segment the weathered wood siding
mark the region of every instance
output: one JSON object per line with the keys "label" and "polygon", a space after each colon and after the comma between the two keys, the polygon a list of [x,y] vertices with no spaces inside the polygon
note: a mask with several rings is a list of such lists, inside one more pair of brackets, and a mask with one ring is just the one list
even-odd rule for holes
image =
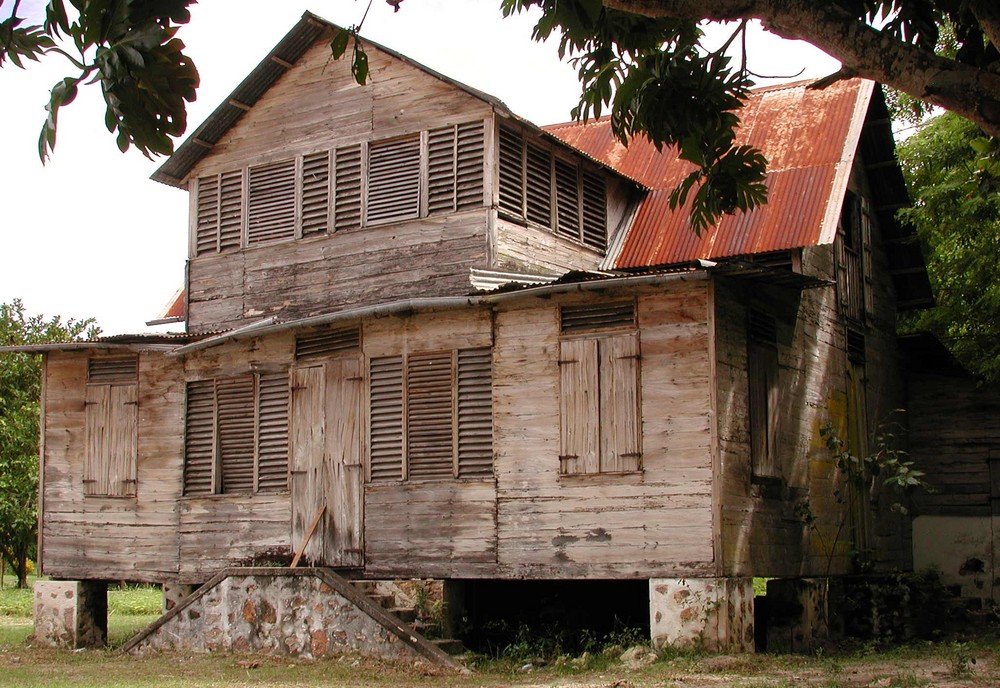
{"label": "weathered wood siding", "polygon": [[[797,291],[731,279],[719,279],[715,291],[715,333],[719,438],[723,568],[726,575],[783,576],[822,575],[850,570],[852,545],[841,476],[819,430],[831,421],[841,439],[848,439],[848,367],[846,334],[833,286]],[[747,364],[747,325],[749,308],[772,314],[776,319],[778,352],[777,464],[781,474],[778,480],[756,479],[751,476]],[[864,367],[865,418],[861,419],[869,440],[902,402],[895,345],[895,300],[876,225],[874,231],[874,308],[865,330],[866,363]],[[872,524],[869,542],[879,563],[888,567],[906,567],[909,560],[908,528],[897,516],[881,512]],[[820,246],[802,250],[802,272],[826,279],[835,279],[833,246]],[[867,192],[863,175],[857,170],[851,185],[860,193]],[[808,514],[816,519],[811,525],[805,521]]]}
{"label": "weathered wood siding", "polygon": [[[365,486],[365,551],[366,573],[381,575],[467,577],[495,574],[497,529],[496,520],[496,488],[493,479],[415,480],[406,482],[370,483]],[[487,309],[470,310],[374,320],[366,323],[363,332],[363,349],[367,359],[416,353],[492,346],[492,317]],[[499,373],[494,366],[494,381]]]}
{"label": "weathered wood siding", "polygon": [[566,297],[503,307],[496,315],[495,379],[495,447],[498,490],[498,562],[501,575],[519,577],[633,577],[711,574],[715,566],[713,550],[710,377],[707,281],[679,282],[640,295],[637,302],[641,357],[642,472],[618,474],[560,475],[560,439],[559,304],[581,302],[585,297]]}
{"label": "weathered wood siding", "polygon": [[[254,246],[222,254],[197,256],[190,260],[188,282],[188,327],[193,333],[238,325],[241,320],[271,315],[292,318],[363,303],[415,296],[468,292],[470,267],[489,267],[487,228],[489,211],[484,207],[447,215]],[[492,118],[492,107],[484,101],[376,49],[369,49],[371,73],[369,85],[359,86],[351,78],[349,60],[330,60],[328,42],[319,41],[277,82],[192,171],[189,179],[267,162],[285,160],[297,155],[459,123]]]}
{"label": "weathered wood siding", "polygon": [[907,371],[907,399],[910,454],[918,469],[925,472],[925,480],[933,486],[934,492],[917,492],[914,496],[915,513],[920,516],[974,516],[987,517],[995,514],[1000,503],[1000,396],[995,387],[953,370],[935,370],[915,362],[915,367]]}
{"label": "weathered wood siding", "polygon": [[88,356],[87,352],[54,352],[47,355],[45,381],[44,452],[42,466],[42,564],[45,575],[66,578],[92,578],[158,581],[175,579],[178,571],[177,550],[176,504],[180,494],[179,474],[183,452],[182,418],[184,383],[180,364],[154,352],[139,354],[138,397],[137,480],[135,497],[84,496],[84,463],[86,436],[85,396],[87,385]]}

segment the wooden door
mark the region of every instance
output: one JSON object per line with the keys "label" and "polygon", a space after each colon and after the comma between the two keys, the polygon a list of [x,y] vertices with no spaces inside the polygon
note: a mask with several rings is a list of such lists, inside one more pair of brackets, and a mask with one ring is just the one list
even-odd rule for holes
{"label": "wooden door", "polygon": [[320,365],[294,369],[292,375],[291,462],[292,545],[296,553],[301,548],[309,528],[322,508],[323,514],[304,551],[304,559],[312,564],[339,567],[363,567],[361,436],[361,365],[358,359],[337,359]]}

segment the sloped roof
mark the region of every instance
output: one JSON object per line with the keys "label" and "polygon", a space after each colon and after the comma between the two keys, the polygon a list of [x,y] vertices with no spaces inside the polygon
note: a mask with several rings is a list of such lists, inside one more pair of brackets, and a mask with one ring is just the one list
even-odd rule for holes
{"label": "sloped roof", "polygon": [[902,308],[925,306],[933,301],[923,259],[913,230],[898,223],[894,211],[910,203],[896,159],[890,125],[881,90],[874,82],[849,78],[817,90],[806,81],[756,90],[739,114],[741,119],[735,144],[759,147],[769,162],[765,181],[769,192],[768,203],[750,212],[723,217],[718,224],[698,237],[691,228],[689,208],[669,209],[670,192],[694,167],[678,158],[676,149],[659,150],[644,137],[623,145],[612,135],[609,117],[585,124],[574,123],[549,126],[547,131],[653,189],[641,203],[632,226],[606,267],[625,269],[762,254],[832,243],[856,156],[862,155],[876,204],[875,209]]}
{"label": "sloped roof", "polygon": [[610,163],[651,188],[613,265],[620,269],[776,251],[832,242],[837,216],[828,212],[832,204],[839,211],[861,134],[863,120],[873,89],[873,83],[856,79],[838,82],[823,90],[809,89],[804,82],[755,91],[740,113],[741,125],[737,132],[736,144],[751,144],[761,149],[768,161],[767,181],[769,202],[750,213],[724,217],[717,227],[698,236],[692,231],[687,210],[670,210],[669,194],[694,167],[678,159],[675,148],[659,151],[645,138],[632,140],[626,149],[612,134],[609,117],[591,123],[558,125],[546,128],[566,142]]}

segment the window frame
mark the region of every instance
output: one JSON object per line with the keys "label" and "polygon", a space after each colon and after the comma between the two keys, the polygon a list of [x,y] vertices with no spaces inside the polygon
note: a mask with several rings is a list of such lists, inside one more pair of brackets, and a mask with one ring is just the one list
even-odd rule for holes
{"label": "window frame", "polygon": [[777,319],[771,314],[751,307],[747,314],[746,338],[747,342],[747,415],[750,470],[751,479],[777,480],[783,477],[777,451],[780,415],[778,411],[780,388],[780,365],[777,335]]}
{"label": "window frame", "polygon": [[[629,475],[643,473],[642,427],[641,340],[636,301],[632,299],[582,304],[565,304],[559,307],[560,330],[558,363],[560,371],[559,404],[560,443],[559,448],[559,476]],[[593,317],[589,324],[586,320],[588,310]]]}
{"label": "window frame", "polygon": [[[369,378],[367,404],[368,421],[368,448],[366,466],[366,483],[374,485],[461,480],[492,480],[495,476],[494,459],[493,364],[491,347],[470,347],[417,352],[369,358]],[[447,404],[447,419],[442,417]]]}
{"label": "window frame", "polygon": [[[185,388],[184,437],[184,455],[182,481],[182,493],[185,498],[197,498],[287,493],[289,489],[291,383],[289,369],[261,369],[240,374],[188,380]],[[220,409],[220,389],[232,397],[239,392],[237,385],[250,383],[252,410],[235,405]],[[250,488],[227,489],[226,480],[227,462],[231,471],[249,472]],[[251,455],[225,454],[226,442],[234,452],[245,451],[248,444]],[[283,465],[284,480],[271,485]],[[195,416],[195,394],[200,395]],[[246,427],[249,413],[249,435]],[[264,388],[271,390],[265,395]]]}
{"label": "window frame", "polygon": [[137,496],[138,476],[138,354],[90,356],[87,360],[87,381],[85,385],[84,418],[85,445],[82,483],[85,497],[118,498],[133,498]]}

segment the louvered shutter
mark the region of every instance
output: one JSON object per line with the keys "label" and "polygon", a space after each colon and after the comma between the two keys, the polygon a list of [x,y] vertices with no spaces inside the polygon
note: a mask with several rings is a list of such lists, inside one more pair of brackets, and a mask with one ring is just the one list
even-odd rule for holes
{"label": "louvered shutter", "polygon": [[437,478],[449,478],[454,476],[454,440],[453,355],[449,352],[411,354],[407,360],[407,378],[406,382],[407,404],[406,422],[408,477],[412,479]]}
{"label": "louvered shutter", "polygon": [[278,373],[262,373],[259,377],[257,448],[257,490],[261,492],[283,491],[288,487],[289,427],[289,381],[287,371]]}
{"label": "louvered shutter", "polygon": [[527,220],[537,223],[546,227],[552,227],[552,156],[549,150],[528,143],[526,150],[526,176],[525,187],[526,201],[524,214]]}
{"label": "louvered shutter", "polygon": [[302,193],[301,230],[303,236],[318,233],[328,232],[330,209],[330,154],[326,151],[304,156],[302,166]]}
{"label": "louvered shutter", "polygon": [[865,315],[869,318],[874,317],[874,286],[873,271],[872,220],[870,203],[867,198],[861,197],[859,210],[861,252],[863,279],[863,295]]}
{"label": "louvered shutter", "polygon": [[218,251],[219,213],[219,179],[217,175],[198,178],[197,189],[197,205],[196,232],[194,250],[195,256]]}
{"label": "louvered shutter", "polygon": [[489,348],[458,350],[457,409],[458,463],[458,478],[489,477],[493,475],[492,353]]}
{"label": "louvered shutter", "polygon": [[373,358],[370,363],[369,381],[370,391],[370,435],[369,439],[370,463],[370,476],[372,481],[403,479],[404,382],[402,357]]}
{"label": "louvered shutter", "polygon": [[557,221],[556,228],[557,234],[579,241],[581,237],[580,226],[580,199],[577,166],[557,157],[555,161],[556,195]]}
{"label": "louvered shutter", "polygon": [[248,174],[248,246],[269,241],[293,238],[295,233],[296,176],[295,160],[289,160],[250,168]]}
{"label": "louvered shutter", "polygon": [[456,206],[456,176],[457,160],[456,127],[447,127],[428,131],[428,214],[435,214],[455,211]]}
{"label": "louvered shutter", "polygon": [[110,385],[107,460],[107,495],[118,497],[135,496],[137,481],[137,433],[138,389],[136,384]]}
{"label": "louvered shutter", "polygon": [[592,473],[600,470],[600,416],[599,367],[598,344],[596,339],[575,339],[560,341],[560,469],[562,473]]}
{"label": "louvered shutter", "polygon": [[599,339],[600,369],[601,448],[600,471],[605,472],[617,472],[636,471],[640,469],[640,442],[641,438],[639,386],[639,342],[637,333]]}
{"label": "louvered shutter", "polygon": [[601,302],[590,304],[562,306],[560,310],[560,319],[561,331],[568,334],[573,333],[586,332],[625,327],[634,328],[636,324],[635,301],[620,301],[618,302]]}
{"label": "louvered shutter", "polygon": [[243,213],[243,172],[238,170],[220,174],[220,204],[219,227],[219,251],[223,252],[237,249],[242,245]]}
{"label": "louvered shutter", "polygon": [[362,207],[362,149],[360,144],[337,149],[334,166],[335,170],[334,207],[334,229],[338,231],[343,230],[355,229],[361,227]]}
{"label": "louvered shutter", "polygon": [[90,358],[88,362],[88,383],[94,383],[133,382],[137,380],[138,362],[138,357],[132,353],[127,355]]}
{"label": "louvered shutter", "polygon": [[111,387],[107,385],[87,385],[85,391],[85,425],[86,445],[84,459],[84,494],[89,495],[108,495],[108,480],[107,451],[111,429],[108,425],[111,400]]}
{"label": "louvered shutter", "polygon": [[607,225],[607,211],[606,188],[603,176],[597,173],[585,170],[582,175],[583,195],[582,207],[583,211],[582,228],[582,239],[584,244],[597,250],[603,251],[606,247]]}
{"label": "louvered shutter", "polygon": [[184,495],[204,495],[214,493],[215,417],[215,386],[212,380],[188,382],[187,391],[185,438]]}
{"label": "louvered shutter", "polygon": [[357,351],[360,347],[360,329],[356,327],[350,328],[335,328],[325,327],[313,331],[300,334],[296,336],[295,353],[296,360],[321,357],[349,351]]}
{"label": "louvered shutter", "polygon": [[506,129],[500,129],[499,136],[499,210],[521,217],[525,216],[524,187],[524,143],[521,136]]}
{"label": "louvered shutter", "polygon": [[456,197],[455,205],[457,210],[483,206],[484,200],[485,129],[482,121],[459,124],[456,128],[457,142]]}
{"label": "louvered shutter", "polygon": [[371,143],[369,149],[368,183],[366,211],[366,225],[417,218],[419,214],[421,161],[419,136],[413,135],[400,139]]}
{"label": "louvered shutter", "polygon": [[238,377],[218,380],[216,384],[218,440],[218,462],[221,472],[220,493],[252,492],[254,485],[254,410],[254,379],[252,374]]}

